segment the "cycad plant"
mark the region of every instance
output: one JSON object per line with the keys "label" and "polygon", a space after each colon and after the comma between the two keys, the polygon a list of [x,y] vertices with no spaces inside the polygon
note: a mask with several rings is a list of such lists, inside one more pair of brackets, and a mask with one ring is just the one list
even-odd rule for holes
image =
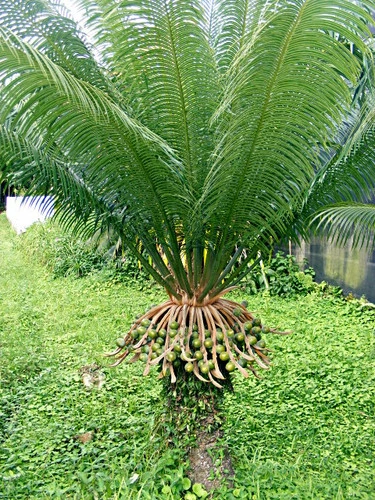
{"label": "cycad plant", "polygon": [[[362,183],[360,140],[371,143],[372,123],[369,112],[367,126],[361,129],[363,104],[371,96],[371,11],[374,1],[328,0],[78,0],[88,36],[84,36],[59,3],[50,1],[0,0],[1,158],[14,182],[28,187],[29,194],[53,194],[56,212],[62,222],[89,236],[109,229],[115,232],[168,294],[168,300],[144,313],[117,343],[116,364],[131,355],[131,359],[144,361],[146,374],[152,365],[159,365],[161,375],[174,383],[189,376],[221,388],[234,369],[246,376],[270,365],[262,333],[270,331],[242,305],[223,297],[241,281],[260,252],[298,226],[295,216],[310,216],[312,208],[322,206],[322,193],[346,170],[348,192],[359,194],[374,187],[369,165]],[[139,240],[149,257],[139,250]]]}
{"label": "cycad plant", "polygon": [[[326,150],[322,149],[319,161],[315,167],[315,174],[305,193],[303,202],[295,214],[295,218],[290,235],[308,239],[312,230],[322,231],[338,244],[348,244],[353,247],[365,247],[370,250],[375,247],[375,219],[374,190],[375,168],[374,164],[375,154],[374,131],[375,116],[374,83],[374,68],[372,56],[361,60],[362,68],[361,77],[353,95],[350,113],[346,116],[338,129],[334,140]],[[373,53],[374,47],[373,40],[368,39],[369,48]],[[356,49],[352,47],[354,54]]]}

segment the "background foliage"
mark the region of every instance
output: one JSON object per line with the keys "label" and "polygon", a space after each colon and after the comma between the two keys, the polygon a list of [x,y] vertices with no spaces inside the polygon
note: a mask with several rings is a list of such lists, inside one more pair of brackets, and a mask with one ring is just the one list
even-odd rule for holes
{"label": "background foliage", "polygon": [[314,269],[308,266],[308,262],[298,263],[296,259],[293,255],[287,255],[282,251],[278,251],[274,252],[271,250],[268,258],[252,268],[244,280],[245,284],[245,288],[248,293],[255,294],[262,292],[268,292],[271,296],[292,297],[298,295],[305,295],[312,292],[321,293],[327,293],[341,295],[342,293],[340,288],[329,285],[325,282],[319,283],[314,282],[315,274]]}
{"label": "background foliage", "polygon": [[[54,277],[80,277],[99,272],[98,279],[105,279],[112,282],[121,281],[132,283],[140,288],[153,286],[157,286],[143,268],[141,263],[127,250],[116,250],[115,245],[110,246],[110,240],[105,240],[99,246],[89,239],[84,241],[75,234],[60,227],[57,221],[49,221],[44,224],[35,224],[24,233],[17,242],[17,247],[21,249],[23,253],[33,259],[37,259],[49,269]],[[324,282],[319,284],[314,281],[315,273],[306,260],[301,266],[293,255],[287,255],[282,251],[271,251],[267,258],[260,263],[249,264],[250,271],[244,279],[241,288],[245,289],[247,293],[254,294],[267,291],[272,296],[276,295],[286,297],[316,292],[342,293],[338,287],[333,287]]]}
{"label": "background foliage", "polygon": [[105,276],[107,280],[132,282],[136,286],[149,286],[150,277],[143,269],[138,260],[128,251],[116,248],[110,238],[102,238],[101,244],[92,239],[83,239],[72,232],[61,228],[57,221],[48,220],[45,224],[34,224],[18,239],[17,246],[33,260],[38,260],[49,269],[54,277],[82,277],[102,270],[101,277]]}

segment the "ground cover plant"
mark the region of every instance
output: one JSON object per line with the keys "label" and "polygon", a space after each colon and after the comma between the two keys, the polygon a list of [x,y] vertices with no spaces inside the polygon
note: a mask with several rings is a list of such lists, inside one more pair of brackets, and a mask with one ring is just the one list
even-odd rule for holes
{"label": "ground cover plant", "polygon": [[[142,311],[145,303],[157,302],[161,290],[136,291],[133,286],[102,280],[99,274],[81,278],[56,278],[20,250],[19,238],[12,233],[3,213],[0,217],[0,246],[2,258],[0,266],[0,336],[1,352],[0,377],[0,499],[134,499],[177,500],[194,494],[189,484],[185,446],[169,448],[154,426],[163,415],[162,387],[155,377],[142,378],[142,366],[136,363],[112,370],[102,355],[113,337],[133,322],[134,310]],[[375,495],[373,459],[375,451],[375,413],[373,393],[374,379],[373,360],[375,352],[374,313],[354,301],[313,294],[309,296],[286,299],[261,295],[248,297],[250,309],[283,329],[286,323],[295,330],[291,337],[272,337],[271,347],[276,353],[272,368],[262,380],[234,378],[235,392],[226,394],[223,404],[226,417],[222,442],[234,452],[233,488],[224,484],[214,492],[213,498],[225,500],[242,499],[371,499]],[[104,387],[89,389],[83,384],[84,367],[105,374]],[[217,449],[217,460],[224,458]]]}

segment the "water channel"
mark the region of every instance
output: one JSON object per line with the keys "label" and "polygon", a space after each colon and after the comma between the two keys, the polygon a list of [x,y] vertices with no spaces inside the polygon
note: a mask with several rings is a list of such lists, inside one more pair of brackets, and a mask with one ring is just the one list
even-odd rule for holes
{"label": "water channel", "polygon": [[365,296],[370,301],[375,303],[375,251],[368,251],[364,249],[352,249],[349,244],[345,247],[339,247],[331,242],[324,239],[317,238],[311,240],[309,243],[303,242],[300,248],[295,248],[293,252],[299,262],[306,258],[310,266],[313,267],[316,273],[316,281],[326,281],[330,284],[339,286],[343,289],[345,294],[351,293],[357,297]]}

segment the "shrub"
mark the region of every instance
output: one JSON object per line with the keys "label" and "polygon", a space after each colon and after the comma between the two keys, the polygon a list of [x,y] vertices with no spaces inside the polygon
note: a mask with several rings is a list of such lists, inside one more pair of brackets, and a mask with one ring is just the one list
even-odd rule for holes
{"label": "shrub", "polygon": [[136,281],[140,284],[144,283],[148,278],[147,274],[143,271],[136,258],[126,252],[117,257],[112,249],[108,251],[108,246],[102,245],[99,251],[91,240],[85,241],[77,237],[72,233],[62,229],[56,221],[48,221],[44,223],[36,223],[20,236],[19,245],[22,251],[32,258],[36,259],[48,268],[55,278],[69,276],[79,278],[94,272],[102,272],[109,281]]}
{"label": "shrub", "polygon": [[314,282],[315,272],[311,267],[307,267],[307,261],[304,261],[305,270],[301,270],[294,256],[288,255],[281,251],[277,251],[276,254],[265,263],[262,262],[257,266],[248,274],[245,287],[248,293],[255,294],[261,291],[268,290],[271,295],[277,295],[283,297],[290,297],[296,295],[304,295],[316,289],[318,285]]}
{"label": "shrub", "polygon": [[64,231],[54,222],[49,221],[43,224],[38,222],[20,236],[20,248],[28,255],[35,258],[35,257],[51,271],[54,277],[65,277],[69,276],[78,277],[85,276],[94,271],[101,269],[105,262],[104,256],[95,250],[91,244],[75,237],[71,233]]}

